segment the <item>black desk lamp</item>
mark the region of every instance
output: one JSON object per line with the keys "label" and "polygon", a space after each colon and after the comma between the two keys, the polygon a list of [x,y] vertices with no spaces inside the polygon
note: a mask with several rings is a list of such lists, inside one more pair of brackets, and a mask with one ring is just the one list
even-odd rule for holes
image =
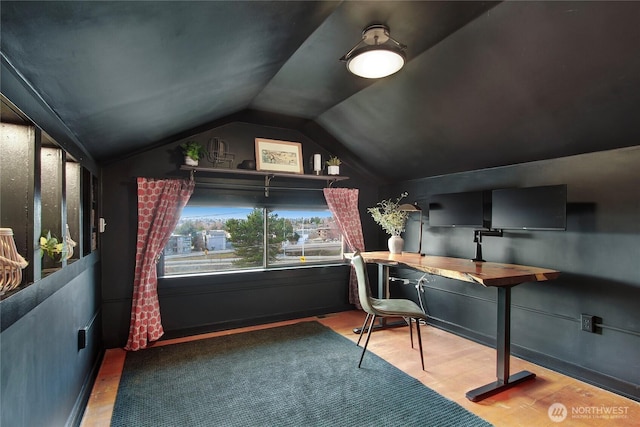
{"label": "black desk lamp", "polygon": [[421,253],[422,245],[422,225],[423,227],[422,220],[422,210],[416,202],[412,204],[403,204],[398,207],[398,210],[408,212],[420,212],[419,223],[419,242],[418,249],[417,253]]}

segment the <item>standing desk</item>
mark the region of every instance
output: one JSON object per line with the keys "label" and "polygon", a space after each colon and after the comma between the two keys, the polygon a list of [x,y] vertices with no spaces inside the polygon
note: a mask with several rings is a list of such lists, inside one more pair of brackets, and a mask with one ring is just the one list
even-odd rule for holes
{"label": "standing desk", "polygon": [[535,374],[528,371],[522,371],[510,376],[510,344],[511,288],[521,283],[544,281],[556,279],[560,273],[554,270],[528,266],[487,262],[475,262],[465,259],[437,256],[422,256],[416,253],[393,254],[384,252],[362,252],[361,254],[365,262],[378,264],[380,269],[379,280],[379,292],[388,295],[388,279],[389,275],[388,270],[390,266],[403,266],[431,274],[453,279],[479,284],[486,287],[497,287],[497,301],[496,370],[497,381],[466,392],[466,397],[473,402],[477,402],[510,388],[527,380],[535,378]]}

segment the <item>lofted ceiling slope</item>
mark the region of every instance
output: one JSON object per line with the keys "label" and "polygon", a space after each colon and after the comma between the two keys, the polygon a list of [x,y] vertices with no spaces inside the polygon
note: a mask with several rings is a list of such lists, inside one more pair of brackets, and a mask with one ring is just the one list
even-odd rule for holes
{"label": "lofted ceiling slope", "polygon": [[[1,2],[1,47],[3,59],[20,74],[98,162],[105,163],[226,119],[255,116],[256,111],[288,118],[304,129],[321,129],[330,136],[327,148],[344,156],[347,161],[388,181],[425,177],[636,145],[640,139],[640,2],[619,2],[345,1],[82,2]],[[374,81],[350,75],[338,59],[359,40],[363,27],[376,22],[388,24],[393,37],[407,45],[408,64],[396,75]]]}

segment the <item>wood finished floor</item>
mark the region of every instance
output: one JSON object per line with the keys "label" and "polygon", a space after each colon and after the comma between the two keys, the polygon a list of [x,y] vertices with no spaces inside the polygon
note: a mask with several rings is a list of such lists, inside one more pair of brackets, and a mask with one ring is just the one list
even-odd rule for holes
{"label": "wood finished floor", "polygon": [[[640,426],[640,403],[620,396],[522,360],[512,357],[511,372],[528,370],[538,375],[535,379],[477,403],[470,402],[464,395],[467,391],[488,383],[495,381],[495,350],[430,326],[422,326],[423,345],[425,352],[425,372],[421,369],[418,350],[410,347],[407,328],[396,328],[374,331],[369,344],[370,350],[406,373],[418,379],[427,386],[498,427],[505,426]],[[108,349],[106,353],[82,421],[81,427],[109,426],[126,352],[121,349]],[[156,346],[237,333],[306,321],[316,320],[355,342],[358,336],[352,332],[353,328],[361,326],[365,316],[362,312],[350,311],[319,318],[315,317],[295,320],[158,342]],[[548,408],[555,403],[562,403],[568,410],[568,416],[563,422],[553,422],[548,415]],[[594,410],[616,411],[620,416],[608,419],[600,415],[587,414]],[[355,359],[344,363],[358,363]],[[366,354],[363,363],[368,363]]]}

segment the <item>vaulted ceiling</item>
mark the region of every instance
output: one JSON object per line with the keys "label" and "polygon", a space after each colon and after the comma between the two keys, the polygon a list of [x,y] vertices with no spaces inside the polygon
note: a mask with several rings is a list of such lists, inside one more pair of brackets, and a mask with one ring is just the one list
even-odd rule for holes
{"label": "vaulted ceiling", "polygon": [[[640,2],[620,2],[338,1],[62,2],[1,2],[1,48],[3,57],[41,97],[97,161],[107,162],[245,112],[256,117],[263,113],[288,118],[302,130],[320,128],[340,145],[327,148],[389,180],[410,179],[636,145],[640,142]],[[384,79],[370,80],[352,76],[338,59],[359,41],[362,29],[372,23],[387,23],[394,38],[407,45],[408,64],[400,72]]]}

